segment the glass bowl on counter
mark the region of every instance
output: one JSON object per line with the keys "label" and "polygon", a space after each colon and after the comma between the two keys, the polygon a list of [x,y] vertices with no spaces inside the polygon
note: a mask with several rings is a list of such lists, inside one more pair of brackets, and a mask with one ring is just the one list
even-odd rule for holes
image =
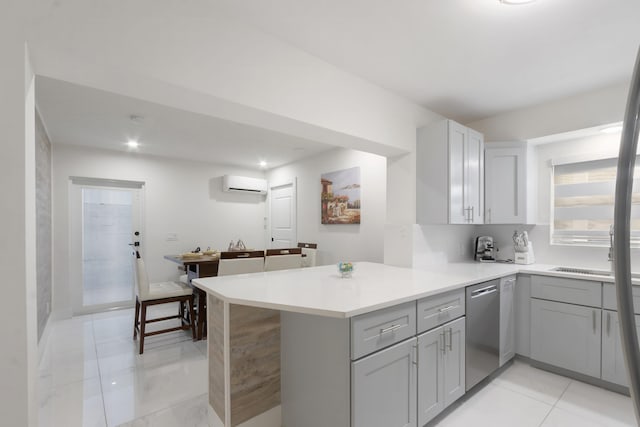
{"label": "glass bowl on counter", "polygon": [[338,270],[342,278],[348,278],[352,277],[353,269],[354,271],[354,266],[352,262],[342,261],[337,264]]}

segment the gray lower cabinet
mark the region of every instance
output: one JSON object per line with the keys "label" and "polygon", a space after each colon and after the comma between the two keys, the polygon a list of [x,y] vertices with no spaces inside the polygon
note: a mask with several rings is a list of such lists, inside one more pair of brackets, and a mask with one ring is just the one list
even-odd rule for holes
{"label": "gray lower cabinet", "polygon": [[[603,310],[603,322],[604,324],[602,336],[602,379],[617,384],[624,386],[628,386],[627,371],[625,364],[623,352],[620,337],[618,315],[617,311]],[[640,316],[636,314],[635,319],[637,333],[640,334]]]}
{"label": "gray lower cabinet", "polygon": [[510,276],[500,279],[500,315],[499,364],[500,367],[513,358],[516,352],[515,317],[515,296],[516,276]]}
{"label": "gray lower cabinet", "polygon": [[587,375],[599,378],[601,365],[601,309],[531,298],[531,358],[538,361]]}
{"label": "gray lower cabinet", "polygon": [[351,383],[352,417],[351,427],[404,427],[417,426],[416,396],[417,392],[416,379],[417,368],[416,351],[416,338],[412,338],[352,363]]}
{"label": "gray lower cabinet", "polygon": [[418,425],[423,426],[441,412],[448,406],[463,395],[465,391],[465,317],[459,319],[424,333],[418,337]]}

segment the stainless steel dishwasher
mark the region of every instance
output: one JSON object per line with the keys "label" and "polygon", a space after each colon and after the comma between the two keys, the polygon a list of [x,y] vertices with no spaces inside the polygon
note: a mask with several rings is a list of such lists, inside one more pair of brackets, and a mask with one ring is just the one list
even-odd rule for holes
{"label": "stainless steel dishwasher", "polygon": [[470,286],[466,288],[466,364],[466,390],[470,389],[493,372],[499,368],[499,337],[500,303],[499,279]]}

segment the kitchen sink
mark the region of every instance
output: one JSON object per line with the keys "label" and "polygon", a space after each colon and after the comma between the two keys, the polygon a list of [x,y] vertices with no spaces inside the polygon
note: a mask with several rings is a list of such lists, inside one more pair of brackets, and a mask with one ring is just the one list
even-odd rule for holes
{"label": "kitchen sink", "polygon": [[[606,270],[583,269],[579,268],[567,267],[557,267],[550,270],[553,271],[569,273],[588,275],[592,276],[596,276],[613,277],[614,273],[610,271]],[[634,279],[640,279],[640,273],[631,273],[631,277]]]}

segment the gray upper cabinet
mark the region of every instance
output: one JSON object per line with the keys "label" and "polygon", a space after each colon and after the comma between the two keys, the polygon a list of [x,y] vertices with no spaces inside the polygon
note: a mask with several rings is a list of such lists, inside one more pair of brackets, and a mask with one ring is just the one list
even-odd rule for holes
{"label": "gray upper cabinet", "polygon": [[416,348],[416,337],[403,342],[352,363],[352,371],[351,375],[352,427],[417,427],[417,412],[416,408],[417,394],[416,375],[417,371]]}
{"label": "gray upper cabinet", "polygon": [[531,299],[531,358],[538,361],[579,373],[599,378],[601,365],[601,309],[543,300]]}
{"label": "gray upper cabinet", "polygon": [[422,427],[465,393],[465,317],[454,321],[418,336],[418,425]]}
{"label": "gray upper cabinet", "polygon": [[515,142],[511,143],[485,143],[485,224],[529,224],[535,222],[536,194],[535,160],[533,156],[533,150],[523,142]]}
{"label": "gray upper cabinet", "polygon": [[427,224],[484,224],[484,140],[483,135],[451,120],[444,120],[419,129],[417,137],[416,192],[417,222]]}
{"label": "gray upper cabinet", "polygon": [[[618,314],[616,311],[603,310],[602,354],[602,379],[623,386],[628,386],[627,372],[620,338]],[[637,333],[640,334],[640,315],[635,315],[635,321]]]}

